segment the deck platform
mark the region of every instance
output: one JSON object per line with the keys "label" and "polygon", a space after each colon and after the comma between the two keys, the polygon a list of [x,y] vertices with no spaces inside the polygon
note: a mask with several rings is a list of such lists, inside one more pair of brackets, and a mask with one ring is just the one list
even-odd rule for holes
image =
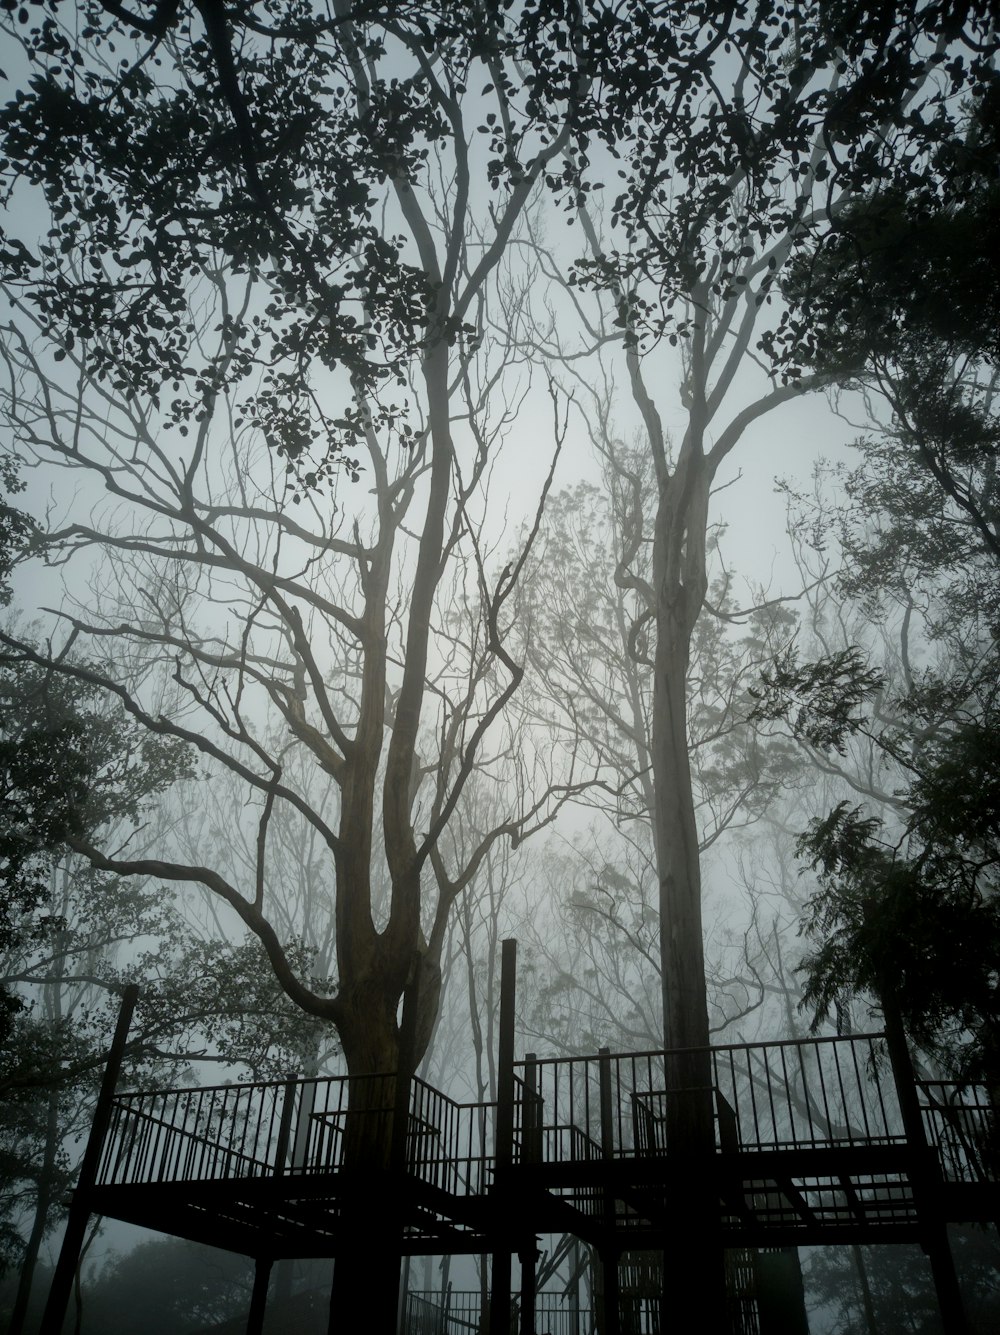
{"label": "deck platform", "polygon": [[[491,1327],[511,1328],[511,1254],[521,1257],[520,1329],[532,1332],[537,1234],[570,1234],[593,1248],[603,1280],[605,1327],[614,1335],[625,1257],[659,1253],[674,1265],[812,1245],[917,1241],[928,1254],[947,1329],[964,1329],[961,1301],[946,1236],[946,1223],[999,1221],[1000,1118],[988,1088],[915,1078],[900,1026],[885,1034],[720,1045],[694,1050],[514,1059],[514,942],[504,942],[497,1102],[459,1103],[421,1079],[389,1073],[115,1094],[114,1083],[128,1025],[125,1002],[70,1218],[43,1331],[58,1332],[87,1217],[95,1213],[254,1257],[257,1275],[248,1331],[261,1331],[271,1263],[282,1258],[340,1258],[351,1266],[374,1246],[384,1255],[492,1254]],[[404,1007],[404,1035],[417,1010],[413,998]]]}
{"label": "deck platform", "polygon": [[497,1207],[500,1187],[514,1193],[534,1232],[570,1232],[595,1245],[616,1237],[627,1248],[662,1249],[678,1225],[675,1203],[695,1190],[716,1200],[726,1247],[757,1247],[918,1239],[928,1213],[946,1221],[994,1220],[998,1210],[993,1158],[994,1113],[982,1089],[945,1084],[916,1085],[925,1143],[908,1138],[882,1035],[722,1046],[711,1050],[709,1100],[714,1142],[706,1154],[673,1153],[667,1134],[669,1101],[693,1092],[668,1093],[669,1052],[518,1061],[513,1071],[514,1111],[508,1167],[497,1176],[497,1105],[456,1102],[417,1077],[409,1081],[405,1141],[393,1144],[395,1076],[301,1080],[119,1095],[115,1099],[92,1199],[93,1211],[187,1238],[255,1255],[300,1257],[335,1256],[353,1227],[359,1200],[372,1197],[395,1202],[402,1254],[482,1253],[500,1245],[511,1223]]}

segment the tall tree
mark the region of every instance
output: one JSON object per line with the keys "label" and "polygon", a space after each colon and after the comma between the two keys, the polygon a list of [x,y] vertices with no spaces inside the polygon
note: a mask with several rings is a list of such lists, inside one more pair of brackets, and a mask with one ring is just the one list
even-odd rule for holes
{"label": "tall tree", "polygon": [[[604,1041],[614,1033],[616,1006],[622,1034],[643,1046],[657,1046],[663,1035],[657,833],[653,816],[658,802],[651,757],[654,633],[648,608],[657,493],[652,461],[641,447],[630,449],[613,436],[605,392],[578,388],[579,406],[601,465],[601,483],[579,483],[552,496],[522,599],[521,623],[534,687],[524,703],[541,726],[578,735],[602,771],[603,783],[586,794],[586,807],[600,813],[588,842],[576,841],[577,867],[568,851],[554,872],[540,873],[566,905],[571,933],[589,959],[585,970],[560,966],[560,987],[575,975],[585,994],[593,990]],[[685,687],[692,792],[701,862],[771,808],[780,790],[794,781],[794,749],[765,740],[748,721],[754,703],[749,688],[774,653],[793,614],[781,602],[739,609],[732,598],[732,581],[717,551],[707,610],[693,630]],[[727,1005],[720,970],[710,968],[711,1032],[716,1032],[749,1002],[741,985]]]}
{"label": "tall tree", "polygon": [[[304,1011],[335,1024],[351,1076],[399,1066],[398,1002],[409,979],[420,971],[417,1058],[432,1032],[448,918],[493,842],[526,835],[577,781],[570,756],[556,774],[540,752],[516,792],[498,785],[497,819],[457,865],[441,838],[489,737],[492,755],[506,750],[502,713],[523,675],[505,645],[521,560],[496,573],[485,558],[485,480],[524,389],[501,344],[482,340],[493,291],[530,194],[569,141],[569,104],[588,77],[567,54],[568,94],[550,119],[528,118],[517,58],[525,44],[514,17],[496,6],[302,6],[295,0],[270,0],[260,6],[166,3],[148,14],[94,2],[17,26],[28,76],[0,119],[7,184],[49,211],[46,238],[8,233],[3,254],[13,319],[4,332],[7,398],[21,455],[71,471],[82,501],[85,475],[107,490],[103,509],[52,515],[35,547],[51,564],[95,558],[94,590],[62,613],[62,636],[88,644],[89,667],[73,665],[59,639],[48,654],[6,636],[10,652],[112,693],[146,730],[186,741],[206,763],[238,774],[258,820],[254,877],[240,882],[227,865],[180,857],[167,838],[155,857],[129,858],[91,838],[69,840],[99,871],[207,886],[262,942],[282,987]],[[303,978],[273,922],[270,826],[278,805],[324,844],[336,929],[335,977]],[[361,1248],[335,1275],[379,1329],[395,1322],[391,1250]],[[298,749],[337,796],[332,815],[299,786],[288,752]],[[155,698],[151,663],[173,662],[176,708]],[[124,673],[98,661],[109,641],[135,650]],[[449,605],[461,596],[476,614],[456,630]],[[556,16],[543,23],[564,39],[567,24]]]}
{"label": "tall tree", "polygon": [[[713,1136],[709,1099],[680,1093],[710,1086],[700,864],[691,770],[686,687],[692,641],[708,595],[708,538],[712,489],[755,425],[799,395],[843,380],[847,367],[834,361],[812,365],[809,314],[780,296],[780,285],[802,255],[812,255],[837,235],[837,218],[858,198],[934,178],[941,147],[965,142],[968,120],[966,97],[991,83],[997,37],[986,5],[952,7],[801,4],[648,5],[637,0],[621,8],[588,10],[583,24],[605,72],[599,96],[585,103],[578,118],[580,133],[563,171],[579,188],[574,201],[587,252],[569,272],[569,287],[539,314],[534,344],[580,373],[584,357],[618,346],[632,411],[653,464],[657,499],[650,566],[641,618],[654,661],[649,751],[653,783],[665,1040],[668,1048],[697,1050],[670,1062],[669,1135],[675,1145],[710,1153]],[[682,1240],[671,1260],[678,1288],[694,1284],[702,1294],[720,1294],[720,1275],[699,1271],[705,1250]],[[604,176],[606,146],[617,161],[620,193],[602,218],[584,185]],[[695,1191],[685,1204],[710,1237],[712,1222]],[[705,1317],[705,1329],[724,1328],[721,1298]],[[670,377],[661,369],[672,345],[680,352],[680,368]],[[582,317],[575,341],[567,331],[564,309]],[[560,274],[560,258],[548,249],[545,272]],[[682,421],[672,450],[666,423]],[[633,578],[628,558],[622,562],[620,580]]]}
{"label": "tall tree", "polygon": [[[841,215],[859,198],[938,179],[940,155],[966,141],[969,115],[960,98],[990,85],[995,38],[986,8],[846,5],[655,7],[636,2],[612,24],[602,8],[587,13],[586,40],[602,53],[607,72],[599,97],[585,101],[578,118],[581,134],[563,169],[576,183],[592,183],[604,144],[618,157],[621,189],[608,214],[599,217],[592,193],[580,190],[575,201],[587,251],[568,275],[577,311],[585,320],[575,343],[557,304],[548,318],[539,310],[537,346],[562,359],[619,347],[632,408],[653,466],[657,498],[649,578],[643,587],[624,558],[619,579],[632,579],[645,600],[641,615],[655,665],[649,744],[661,909],[665,1024],[668,1047],[701,1047],[708,1041],[701,925],[701,894],[685,686],[693,636],[707,599],[710,496],[726,462],[760,420],[807,391],[842,381],[850,368],[836,357],[814,365],[810,313],[779,293],[801,259],[834,244]],[[661,367],[671,345],[679,349],[678,393],[668,399]],[[672,450],[665,422],[679,418],[683,424]],[[559,256],[545,251],[546,272],[559,273]],[[698,1084],[697,1072],[689,1071],[680,1082]],[[695,45],[699,60],[684,60]],[[600,301],[586,304],[588,288]]]}
{"label": "tall tree", "polygon": [[[8,290],[18,318],[4,338],[20,451],[103,479],[118,508],[88,522],[73,516],[37,536],[37,550],[54,562],[77,550],[105,551],[117,589],[101,589],[98,607],[64,615],[66,631],[99,645],[110,636],[175,660],[181,708],[169,714],[148,697],[146,657],[124,675],[58,658],[58,671],[109,689],[145,728],[187,740],[211,762],[238,772],[260,810],[256,884],[235,886],[223,870],[163,858],[130,862],[79,838],[75,846],[103,870],[203,882],[263,939],[281,983],[302,1007],[337,1024],[350,1072],[392,1069],[397,1059],[397,1004],[418,953],[424,958],[422,1043],[430,1032],[439,985],[437,964],[449,912],[490,844],[544,819],[550,780],[514,799],[461,866],[448,866],[439,843],[482,744],[522,677],[505,648],[509,600],[520,564],[491,575],[479,544],[486,471],[514,403],[501,348],[479,346],[492,281],[535,182],[568,141],[565,124],[532,124],[515,112],[517,29],[491,9],[307,13],[278,3],[258,12],[165,5],[148,18],[95,4],[79,35],[50,20],[20,36],[37,72],[3,117],[9,176],[39,184],[51,211],[51,238],[36,251],[8,240]],[[294,975],[267,915],[268,828],[275,805],[286,805],[324,840],[336,886],[337,976],[326,995]],[[300,747],[340,798],[330,822],[297,787],[284,750]],[[456,639],[447,603],[468,591],[478,614],[465,639]],[[485,118],[496,157],[473,152],[475,125]],[[282,722],[284,736],[264,735],[258,718],[265,707]],[[390,890],[384,917],[374,903],[382,861]],[[364,474],[370,494],[347,493],[344,473]],[[489,79],[492,91],[473,99],[466,88]]]}

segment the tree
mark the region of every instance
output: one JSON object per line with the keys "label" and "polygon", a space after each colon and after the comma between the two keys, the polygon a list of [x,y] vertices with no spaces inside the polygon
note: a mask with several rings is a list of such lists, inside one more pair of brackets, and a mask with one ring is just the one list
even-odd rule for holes
{"label": "tree", "polygon": [[[553,961],[552,991],[570,989],[563,998],[570,1012],[588,1012],[590,1021],[575,1043],[560,1025],[559,1039],[584,1052],[609,1042],[649,1048],[662,1043],[661,912],[653,816],[657,801],[650,754],[653,672],[648,600],[656,489],[650,457],[613,439],[603,387],[595,391],[584,413],[603,473],[601,484],[581,483],[552,496],[522,599],[522,623],[533,686],[526,703],[541,727],[578,736],[602,769],[603,783],[586,794],[585,804],[599,813],[586,840],[579,838],[537,872],[564,910],[563,926],[575,947],[575,965],[541,943],[551,925],[536,930],[541,952]],[[773,806],[779,792],[795,781],[790,746],[766,741],[747,720],[754,703],[748,688],[774,651],[772,641],[792,615],[781,602],[739,610],[731,595],[732,580],[715,548],[716,571],[707,611],[694,629],[686,684],[692,795],[703,864],[738,830],[755,822]],[[722,970],[711,965],[706,972],[713,1033],[751,1002],[740,985],[728,999]]]}
{"label": "tree", "polygon": [[[822,1018],[845,994],[867,994],[899,1009],[912,1038],[939,1061],[966,1076],[996,1080],[997,996],[994,964],[998,932],[996,714],[997,530],[996,265],[981,224],[995,198],[996,82],[968,107],[965,137],[942,145],[938,169],[911,198],[891,192],[865,200],[846,212],[829,247],[802,265],[790,283],[814,317],[813,362],[836,360],[852,366],[851,381],[864,388],[877,416],[871,433],[855,443],[861,462],[836,471],[840,499],[804,517],[815,536],[841,555],[836,591],[870,619],[898,629],[898,662],[873,662],[865,640],[803,665],[791,654],[769,677],[760,713],[781,714],[800,738],[827,756],[845,753],[855,737],[868,737],[890,779],[855,785],[855,794],[813,820],[800,848],[821,876],[804,924],[815,946],[806,959],[806,999]],[[863,309],[856,294],[862,284],[870,299]]]}
{"label": "tree", "polygon": [[173,1079],[197,1062],[225,1060],[229,1069],[244,1063],[258,1078],[275,1078],[297,1064],[311,1028],[274,984],[258,942],[209,941],[192,929],[161,884],[126,883],[95,870],[61,847],[68,837],[99,839],[134,854],[159,826],[149,810],[189,767],[183,749],[150,736],[96,693],[54,673],[15,672],[8,660],[0,668],[0,731],[7,797],[0,826],[8,904],[16,900],[19,912],[5,918],[0,961],[0,984],[12,1013],[0,1055],[0,1171],[4,1184],[0,1262],[18,1265],[21,1280],[9,1323],[12,1334],[21,1330],[42,1240],[58,1222],[66,1189],[75,1175],[74,1143],[86,1132],[124,984],[139,980],[143,994],[128,1047],[130,1078],[146,1088]]}
{"label": "tree", "polygon": [[[496,782],[498,816],[460,864],[450,865],[443,835],[477,764],[488,782],[509,747],[502,714],[523,673],[505,645],[523,555],[497,574],[486,558],[485,479],[524,388],[502,345],[481,341],[497,275],[531,192],[564,147],[579,74],[568,56],[569,85],[550,119],[525,117],[516,58],[526,42],[513,18],[492,6],[309,10],[280,1],[246,11],[215,4],[161,6],[150,17],[92,3],[79,30],[56,15],[18,30],[32,77],[0,118],[8,181],[43,195],[52,226],[41,246],[8,234],[4,258],[13,320],[5,332],[8,395],[20,454],[102,481],[114,508],[40,525],[35,550],[53,565],[94,556],[94,591],[60,617],[65,637],[92,647],[88,666],[6,635],[10,654],[111,694],[144,730],[188,743],[207,764],[239,775],[257,828],[254,878],[237,882],[227,865],[178,857],[168,837],[155,857],[132,858],[75,833],[69,844],[102,872],[208,887],[262,942],[282,987],[301,1009],[336,1026],[351,1076],[398,1069],[400,995],[419,970],[418,1059],[433,1028],[448,917],[495,841],[525,836],[578,781],[570,756],[524,755],[515,786]],[[274,924],[271,825],[279,806],[323,843],[337,932],[335,977],[303,978]],[[395,1319],[385,1256],[366,1247],[336,1275],[363,1294],[374,1328]],[[289,760],[297,750],[336,795],[333,814],[317,808]],[[134,651],[130,663],[97,661],[111,640]],[[174,672],[173,701],[155,698],[162,663]],[[558,16],[542,26],[564,35]]]}
{"label": "tree", "polygon": [[[710,493],[724,463],[754,423],[803,392],[843,380],[847,367],[833,359],[812,367],[809,313],[776,300],[780,281],[836,234],[838,217],[859,194],[933,176],[937,152],[965,139],[965,113],[948,112],[945,94],[989,84],[992,37],[984,13],[972,5],[961,16],[900,6],[892,12],[851,5],[842,9],[722,6],[690,18],[637,4],[629,7],[630,24],[606,25],[594,15],[611,73],[599,105],[588,103],[581,117],[586,136],[612,146],[621,159],[622,190],[603,229],[582,196],[580,217],[589,253],[571,274],[575,286],[606,294],[606,304],[590,317],[582,342],[586,347],[621,345],[630,393],[656,479],[657,499],[649,582],[635,581],[654,658],[650,748],[661,903],[665,1024],[668,1047],[702,1047],[708,1042],[700,914],[701,895],[684,689],[692,639],[706,600]],[[650,374],[663,339],[681,348],[683,432],[672,454]],[[739,375],[756,358],[765,375],[758,398],[744,398]],[[552,324],[545,350],[581,355]],[[566,170],[586,174],[586,141]],[[683,66],[683,53],[696,40],[701,63]],[[620,580],[631,579],[632,552],[621,564]]]}
{"label": "tree", "polygon": [[[804,373],[802,313],[769,303],[790,261],[829,232],[838,213],[881,179],[894,186],[930,171],[935,149],[961,132],[958,98],[987,78],[994,37],[985,5],[951,8],[726,4],[525,5],[514,14],[488,6],[313,11],[276,0],[249,10],[206,0],[134,16],[120,4],[89,8],[81,39],[47,20],[25,39],[39,73],[0,122],[11,178],[45,192],[54,226],[42,249],[12,236],[4,253],[22,327],[34,319],[42,342],[8,338],[9,402],[23,451],[54,447],[59,462],[101,475],[122,508],[119,529],[74,520],[47,535],[50,560],[100,544],[148,564],[146,606],[73,612],[73,631],[97,641],[113,634],[173,656],[189,720],[152,707],[139,663],[126,680],[95,674],[147,726],[187,738],[212,761],[240,772],[258,804],[261,858],[255,885],[245,894],[217,869],[163,857],[140,865],[85,847],[97,867],[205,882],[262,938],[281,983],[302,1007],[337,1023],[351,1072],[395,1064],[397,1003],[416,954],[424,956],[423,1042],[440,988],[435,970],[450,909],[496,838],[521,835],[550,812],[541,750],[522,757],[518,788],[535,791],[526,811],[501,790],[501,818],[463,867],[448,867],[440,836],[523,671],[507,646],[523,551],[497,578],[487,566],[480,505],[489,452],[516,413],[519,392],[498,363],[493,285],[533,189],[543,181],[581,222],[586,253],[572,271],[579,291],[598,295],[582,344],[617,342],[658,487],[646,605],[654,676],[650,730],[666,1041],[671,1048],[707,1045],[698,837],[690,775],[686,688],[692,638],[708,592],[706,535],[711,486],[754,421],[840,372]],[[266,913],[267,828],[279,802],[323,835],[336,873],[338,977],[327,992],[295,977]],[[333,781],[341,798],[335,829],[285,779],[283,754],[263,749],[254,695]],[[684,428],[673,455],[649,382],[655,348],[681,345]],[[376,497],[331,522],[325,487],[338,491],[337,461],[362,458]],[[230,582],[241,612],[238,634],[197,615],[194,595]],[[619,160],[625,179],[604,234],[591,218],[604,153]],[[387,921],[376,923],[371,906],[377,820],[391,888]],[[738,375],[755,355],[764,355],[762,392],[729,412]],[[693,1120],[678,1103],[677,1135],[708,1148],[705,1106]],[[681,1060],[672,1079],[682,1088],[707,1086],[705,1059]],[[317,647],[326,634],[346,670],[332,685]],[[465,593],[475,616],[461,633],[443,605]],[[547,356],[567,352],[551,320],[532,341]],[[474,108],[486,151],[469,152],[467,114]]]}
{"label": "tree", "polygon": [[[176,674],[186,709],[204,712],[205,731],[160,715],[142,698],[140,661],[126,681],[66,663],[64,674],[108,688],[144,727],[187,740],[211,760],[237,770],[260,802],[262,851],[274,805],[286,803],[324,837],[336,875],[339,992],[321,996],[293,977],[260,903],[211,873],[178,864],[132,865],[88,844],[82,849],[106,870],[206,881],[264,939],[282,983],[305,1009],[337,1022],[350,1071],[393,1068],[398,1000],[417,951],[425,955],[424,1039],[438,992],[435,964],[449,910],[492,839],[521,832],[532,817],[516,813],[458,868],[446,868],[435,852],[484,737],[521,678],[505,650],[505,609],[518,567],[490,579],[477,540],[484,471],[504,417],[481,398],[504,368],[477,345],[477,324],[496,268],[534,182],[565,141],[565,132],[510,122],[512,40],[502,15],[355,17],[343,6],[333,20],[241,20],[242,46],[214,27],[215,10],[196,16],[169,5],[148,21],[125,13],[142,53],[147,36],[171,70],[158,85],[144,60],[111,74],[102,66],[108,41],[125,41],[108,12],[93,9],[79,76],[80,47],[49,25],[24,37],[29,52],[54,46],[46,72],[5,114],[8,162],[47,191],[57,242],[28,257],[11,242],[10,285],[27,284],[6,349],[13,376],[42,382],[51,396],[13,404],[22,448],[103,474],[123,506],[160,531],[109,531],[75,521],[36,539],[50,557],[103,543],[153,615],[142,619],[125,601],[102,617],[68,616],[73,636],[123,636],[181,658]],[[494,69],[510,159],[480,164],[465,141],[465,84]],[[302,747],[341,795],[335,830],[286,781],[281,746]],[[239,581],[242,617],[234,638],[186,623],[199,593],[222,578]],[[362,453],[376,500],[349,507],[312,489],[346,468],[345,442]],[[82,395],[52,377],[23,332],[32,326],[42,338],[55,334]],[[391,895],[386,924],[372,922],[375,822],[380,822]],[[64,127],[67,106],[80,109],[79,134],[27,145],[22,127],[40,115]],[[448,599],[464,588],[482,592],[464,642],[446,621]],[[268,752],[245,697],[254,691],[282,722],[286,735]],[[475,169],[503,188],[500,208],[471,214],[469,175]],[[62,429],[62,403],[77,402],[89,441],[70,443]],[[438,912],[421,916],[424,869],[437,879]],[[379,197],[406,239],[367,220]],[[213,454],[216,434],[233,432],[229,475]],[[209,301],[218,329],[192,325],[194,301]],[[147,182],[130,211],[115,206],[141,175]],[[111,410],[116,426],[99,442],[96,416]],[[85,157],[102,182],[97,191],[78,174]],[[391,380],[407,404],[386,404],[381,386]],[[335,422],[320,397],[348,401]],[[457,411],[472,422],[463,440],[452,423]],[[355,259],[332,295],[330,274]],[[339,308],[359,293],[357,319]],[[325,654],[341,659],[331,686]]]}
{"label": "tree", "polygon": [[[581,133],[564,170],[575,182],[595,180],[591,167],[606,145],[616,159],[622,184],[607,218],[598,219],[589,195],[579,190],[575,202],[588,253],[569,271],[568,304],[583,320],[578,339],[571,341],[561,316],[568,297],[555,297],[535,343],[548,356],[572,362],[579,377],[583,357],[618,344],[634,415],[653,465],[657,498],[649,581],[636,583],[654,666],[649,748],[653,784],[665,1038],[667,1048],[697,1050],[671,1062],[669,1081],[676,1090],[709,1088],[708,1045],[698,834],[692,791],[686,688],[692,640],[707,597],[710,494],[728,460],[756,423],[800,394],[844,379],[844,365],[811,366],[809,314],[779,298],[781,279],[836,232],[837,217],[858,198],[934,176],[938,151],[964,140],[967,116],[959,100],[991,83],[995,35],[983,6],[953,10],[912,6],[727,5],[698,8],[633,4],[615,12],[590,10],[584,25],[606,72],[599,96],[585,103],[578,118]],[[675,1146],[709,1153],[713,1136],[708,1098],[670,1100],[668,1135]],[[680,351],[679,402],[664,403],[662,360],[670,343]],[[679,1285],[690,1285],[701,1259],[681,1245],[675,1258]],[[665,426],[668,412],[684,422],[672,452]],[[700,1293],[721,1291],[718,1274],[694,1282]],[[547,251],[545,269],[557,278],[565,267]],[[724,1314],[706,1314],[706,1328],[723,1328]],[[756,388],[746,389],[750,366],[762,372]],[[632,579],[631,558],[621,563],[620,580]],[[684,60],[696,44],[698,61]]]}

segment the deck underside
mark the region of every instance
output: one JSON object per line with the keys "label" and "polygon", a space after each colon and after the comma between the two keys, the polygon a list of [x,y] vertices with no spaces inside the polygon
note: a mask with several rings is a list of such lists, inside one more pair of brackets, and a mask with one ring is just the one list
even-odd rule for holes
{"label": "deck underside", "polygon": [[723,1246],[739,1248],[916,1241],[932,1221],[991,1222],[998,1213],[994,1183],[933,1183],[906,1145],[720,1153],[697,1163],[661,1156],[575,1163],[520,1165],[509,1170],[507,1190],[460,1196],[419,1180],[409,1173],[377,1172],[270,1176],[229,1180],[100,1186],[94,1192],[93,1209],[102,1215],[251,1256],[330,1257],[359,1245],[359,1229],[397,1247],[401,1255],[481,1254],[505,1247],[517,1250],[522,1234],[571,1233],[588,1243],[651,1250],[668,1249],[689,1220],[684,1204],[695,1196],[713,1203]]}

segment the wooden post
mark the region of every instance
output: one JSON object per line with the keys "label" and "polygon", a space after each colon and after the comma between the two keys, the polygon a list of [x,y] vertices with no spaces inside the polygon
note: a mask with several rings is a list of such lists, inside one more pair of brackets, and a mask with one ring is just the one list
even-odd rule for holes
{"label": "wooden post", "polygon": [[516,940],[509,939],[502,942],[500,1014],[499,1018],[497,1114],[495,1146],[495,1167],[493,1191],[498,1198],[498,1214],[502,1236],[495,1242],[492,1255],[489,1329],[492,1335],[509,1335],[511,1320],[511,1226],[508,1196],[510,1171],[513,1161],[514,1101],[514,1018],[516,994]]}
{"label": "wooden post", "polygon": [[73,1195],[59,1257],[38,1335],[60,1335],[67,1310],[75,1272],[79,1261],[90,1213],[91,1192],[95,1185],[106,1134],[110,1123],[112,1104],[123,1058],[129,1028],[139,993],[138,987],[130,983],[123,991],[117,1022],[102,1081],[76,1188]]}

